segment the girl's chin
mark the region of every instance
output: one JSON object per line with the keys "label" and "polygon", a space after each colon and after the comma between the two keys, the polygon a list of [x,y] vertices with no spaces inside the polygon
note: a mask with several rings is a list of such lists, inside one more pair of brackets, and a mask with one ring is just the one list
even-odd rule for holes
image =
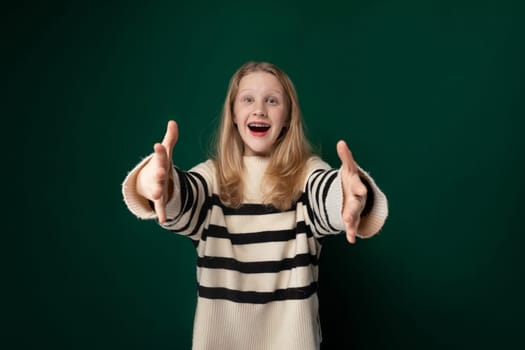
{"label": "girl's chin", "polygon": [[256,148],[246,147],[245,145],[245,150],[244,155],[247,156],[251,156],[266,157],[270,155],[271,151],[271,149],[265,148]]}

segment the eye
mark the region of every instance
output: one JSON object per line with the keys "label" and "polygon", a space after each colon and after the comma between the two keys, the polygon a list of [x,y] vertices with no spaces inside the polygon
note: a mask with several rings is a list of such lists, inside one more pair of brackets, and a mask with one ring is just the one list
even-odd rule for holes
{"label": "eye", "polygon": [[241,97],[241,102],[248,103],[249,103],[253,102],[253,98],[250,96],[245,96]]}
{"label": "eye", "polygon": [[266,100],[266,102],[272,105],[277,105],[279,102],[277,98],[273,97],[268,97]]}

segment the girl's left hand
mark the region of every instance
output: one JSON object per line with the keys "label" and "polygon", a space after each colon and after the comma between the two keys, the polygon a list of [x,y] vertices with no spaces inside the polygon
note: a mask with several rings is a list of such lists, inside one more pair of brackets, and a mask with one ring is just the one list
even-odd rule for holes
{"label": "girl's left hand", "polygon": [[367,195],[367,189],[360,179],[359,174],[358,167],[348,147],[344,141],[339,141],[337,144],[337,153],[342,163],[341,170],[341,178],[343,194],[342,218],[346,228],[346,236],[349,243],[355,243],[357,231],[360,221],[360,216],[365,206]]}

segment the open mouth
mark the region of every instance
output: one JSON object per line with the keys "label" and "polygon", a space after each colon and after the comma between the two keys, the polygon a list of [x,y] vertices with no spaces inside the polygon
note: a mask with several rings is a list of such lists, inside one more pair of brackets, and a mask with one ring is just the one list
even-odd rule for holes
{"label": "open mouth", "polygon": [[261,123],[249,123],[248,126],[249,130],[256,133],[262,133],[267,132],[270,128],[271,126],[267,124]]}

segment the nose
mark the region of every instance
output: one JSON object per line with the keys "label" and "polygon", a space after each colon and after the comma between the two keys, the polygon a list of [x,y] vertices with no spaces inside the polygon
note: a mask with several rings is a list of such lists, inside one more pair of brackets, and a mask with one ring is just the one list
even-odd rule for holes
{"label": "nose", "polygon": [[265,108],[263,103],[259,103],[255,105],[255,109],[253,110],[252,115],[256,117],[263,117],[267,116],[267,112]]}

